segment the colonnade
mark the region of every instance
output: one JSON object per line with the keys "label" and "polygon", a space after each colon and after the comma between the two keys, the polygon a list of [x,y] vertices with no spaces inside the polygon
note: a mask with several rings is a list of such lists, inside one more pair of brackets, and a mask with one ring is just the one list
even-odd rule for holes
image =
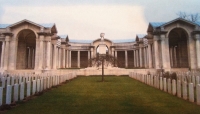
{"label": "colonnade", "polygon": [[[129,56],[127,52],[129,51],[133,51],[133,55],[131,55],[133,59],[133,67],[136,68],[153,68],[153,62],[152,58],[153,60],[152,54],[153,56],[152,44],[147,44],[149,45],[141,46],[139,48],[139,46],[132,50],[124,50],[125,54],[124,59],[125,57],[125,67],[127,68],[129,66],[130,60],[128,60],[128,56]],[[118,50],[115,50],[113,56],[114,54],[115,58],[118,58]]]}

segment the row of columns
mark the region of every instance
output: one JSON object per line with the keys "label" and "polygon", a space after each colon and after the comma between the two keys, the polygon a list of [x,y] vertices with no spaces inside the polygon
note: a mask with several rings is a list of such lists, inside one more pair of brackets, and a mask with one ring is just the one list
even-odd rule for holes
{"label": "row of columns", "polygon": [[[152,44],[147,44],[149,45],[144,47],[140,47],[137,49],[133,50],[133,56],[132,54],[134,65],[135,68],[151,68],[153,67],[152,62]],[[128,65],[128,54],[127,52],[129,51],[125,50],[125,66],[127,69]],[[117,58],[117,51],[116,49],[114,54],[112,54],[116,57],[114,58]]]}

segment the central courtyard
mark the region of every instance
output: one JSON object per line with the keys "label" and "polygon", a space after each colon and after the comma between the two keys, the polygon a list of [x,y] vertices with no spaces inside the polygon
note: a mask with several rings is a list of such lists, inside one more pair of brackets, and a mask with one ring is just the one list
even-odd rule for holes
{"label": "central courtyard", "polygon": [[67,114],[65,113],[72,114],[96,114],[96,113],[100,114],[104,113],[105,114],[127,114],[125,113],[136,114],[170,114],[175,113],[188,114],[192,113],[195,114],[200,113],[200,109],[197,105],[181,99],[174,96],[161,91],[152,87],[146,85],[127,76],[105,76],[105,82],[101,82],[101,76],[91,76],[87,77],[83,76],[79,76],[77,78],[59,86],[57,88],[53,88],[49,91],[45,92],[40,96],[36,97],[32,99],[27,102],[19,102],[18,105],[10,110],[2,112],[8,114],[51,114]]}

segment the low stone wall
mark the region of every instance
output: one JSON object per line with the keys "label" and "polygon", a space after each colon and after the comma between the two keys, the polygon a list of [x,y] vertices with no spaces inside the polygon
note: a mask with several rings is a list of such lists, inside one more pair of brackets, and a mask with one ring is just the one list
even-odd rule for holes
{"label": "low stone wall", "polygon": [[[118,76],[123,75],[129,75],[129,72],[134,72],[138,73],[147,74],[148,72],[155,73],[156,73],[156,70],[154,69],[127,69],[121,68],[118,68],[114,69],[104,69],[104,75],[114,75]],[[78,76],[79,75],[89,76],[94,75],[102,75],[102,70],[100,69],[59,69],[61,70],[57,70],[51,71],[51,73],[64,74],[68,72],[76,72]]]}
{"label": "low stone wall", "polygon": [[[29,73],[33,73],[37,74],[46,73],[58,74],[60,75],[65,74],[71,72],[76,72],[78,76],[79,75],[83,75],[87,76],[94,75],[102,75],[102,70],[100,69],[88,68],[84,68],[86,69],[65,69],[49,70],[39,70],[41,71],[33,70],[17,70],[7,71],[4,73],[14,74]],[[104,74],[107,75],[114,75],[118,76],[123,75],[129,75],[129,72],[133,72],[137,73],[148,74],[148,73],[152,74],[156,74],[161,70],[159,69],[132,69],[116,68],[111,68],[109,69],[104,69]],[[172,72],[184,72],[189,70],[186,68],[176,68],[169,70]]]}

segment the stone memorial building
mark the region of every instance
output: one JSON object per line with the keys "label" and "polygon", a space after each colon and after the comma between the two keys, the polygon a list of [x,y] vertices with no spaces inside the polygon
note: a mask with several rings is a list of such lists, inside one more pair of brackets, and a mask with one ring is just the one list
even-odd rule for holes
{"label": "stone memorial building", "polygon": [[[95,40],[78,40],[70,39],[67,35],[59,36],[57,35],[58,31],[55,24],[41,24],[37,23],[27,20],[23,20],[13,24],[0,24],[0,66],[1,72],[9,72],[23,70],[30,70],[39,72],[43,70],[54,70],[68,68],[84,68],[88,67],[88,60],[94,57],[98,54],[99,50],[99,46],[101,46],[101,38],[92,38]],[[192,22],[181,18],[178,18],[168,22],[150,22],[147,31],[146,35],[137,34],[136,38],[130,39],[113,40],[109,40],[109,38],[104,38],[104,42],[107,48],[105,53],[112,55],[123,63],[117,66],[121,68],[144,69],[153,69],[151,70],[163,69],[167,71],[175,69],[200,69],[200,23],[196,22]]]}

